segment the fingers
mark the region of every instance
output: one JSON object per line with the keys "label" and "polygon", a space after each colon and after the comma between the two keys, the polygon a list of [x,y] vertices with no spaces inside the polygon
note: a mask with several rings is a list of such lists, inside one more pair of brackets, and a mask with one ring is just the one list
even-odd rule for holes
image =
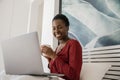
{"label": "fingers", "polygon": [[41,51],[43,55],[44,57],[44,55],[49,58],[53,58],[51,57],[55,54],[51,47],[45,45],[41,45],[41,47],[40,45]]}
{"label": "fingers", "polygon": [[49,47],[45,46],[46,45],[41,45],[40,47],[42,52],[45,53],[48,51]]}
{"label": "fingers", "polygon": [[41,45],[40,47],[41,49],[44,48],[50,48],[50,47],[45,45]]}

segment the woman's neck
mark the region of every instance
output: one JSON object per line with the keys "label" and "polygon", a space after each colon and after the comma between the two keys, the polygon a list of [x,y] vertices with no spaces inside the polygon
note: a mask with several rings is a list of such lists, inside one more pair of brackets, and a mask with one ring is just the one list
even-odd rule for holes
{"label": "woman's neck", "polygon": [[64,38],[63,40],[59,40],[59,44],[63,44],[67,42],[70,38],[68,37]]}

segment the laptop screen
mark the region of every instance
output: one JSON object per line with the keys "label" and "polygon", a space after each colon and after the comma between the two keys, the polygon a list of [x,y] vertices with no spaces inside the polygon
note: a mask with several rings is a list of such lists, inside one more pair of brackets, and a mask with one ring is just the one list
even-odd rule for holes
{"label": "laptop screen", "polygon": [[43,73],[43,68],[41,56],[40,46],[39,43],[38,36],[37,32],[31,32],[33,33],[29,33],[15,37],[12,38],[4,41],[2,42],[2,46],[3,56],[4,60],[5,70],[7,74],[12,74],[16,75],[21,74],[39,74]]}

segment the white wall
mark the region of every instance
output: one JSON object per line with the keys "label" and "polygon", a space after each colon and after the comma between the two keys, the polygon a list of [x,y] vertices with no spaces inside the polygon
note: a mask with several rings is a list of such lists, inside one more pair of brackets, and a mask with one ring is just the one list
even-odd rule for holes
{"label": "white wall", "polygon": [[[47,44],[51,45],[51,47],[55,49],[55,48],[57,45],[57,41],[58,40],[54,39],[52,32],[52,27],[51,22],[52,24],[52,19],[59,11],[59,0],[44,0],[44,4],[43,17],[42,33],[41,45],[42,44]],[[44,58],[43,57],[43,61],[44,65],[43,63],[44,67],[44,71],[46,72],[49,72],[48,65],[48,63],[46,59]]]}
{"label": "white wall", "polygon": [[[50,44],[54,49],[57,45],[57,40],[55,39],[54,38],[52,34],[52,27],[51,25],[52,19],[57,12],[58,14],[59,8],[59,0],[27,0],[0,0],[0,42],[5,39],[15,36],[20,35],[25,33],[34,31],[38,31],[39,35],[39,39],[42,45],[43,44]],[[0,70],[3,69],[3,62],[1,46],[0,47]],[[47,72],[49,72],[48,68],[47,67],[46,59],[43,58],[44,66],[45,68],[43,69]],[[42,38],[41,36],[42,33]],[[44,12],[44,16],[43,14]]]}
{"label": "white wall", "polygon": [[[9,26],[11,23],[12,9],[12,0],[11,0],[8,2],[5,0],[4,1],[2,0],[0,2],[0,41],[2,41],[4,39],[9,37],[9,31],[10,27]],[[4,67],[2,66],[3,62],[2,55],[1,53],[2,53],[1,49],[1,45],[0,47],[0,70]],[[9,14],[8,15],[8,13],[9,13]],[[7,23],[6,24],[6,22],[7,22]]]}
{"label": "white wall", "polygon": [[[37,30],[39,31],[39,36],[41,36],[41,31],[40,33],[41,29],[42,21],[43,3],[43,0],[0,0],[0,44],[1,42],[1,41],[11,37],[23,34],[28,32],[37,31]],[[0,47],[0,70],[3,69],[3,61],[2,54],[1,45]],[[40,30],[38,30],[38,29],[40,29]]]}
{"label": "white wall", "polygon": [[[13,0],[9,0],[9,3],[8,0],[1,0],[0,3],[0,41],[5,40],[3,39],[9,38],[10,34],[10,27],[12,26],[10,26],[12,23],[12,19],[13,5]],[[3,67],[3,61],[2,56],[1,45],[0,48],[0,69],[4,68]]]}

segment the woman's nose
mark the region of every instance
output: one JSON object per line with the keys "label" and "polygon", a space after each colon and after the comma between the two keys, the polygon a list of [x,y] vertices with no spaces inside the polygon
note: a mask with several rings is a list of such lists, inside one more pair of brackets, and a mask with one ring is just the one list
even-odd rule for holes
{"label": "woman's nose", "polygon": [[58,31],[59,33],[59,29],[55,29],[56,34]]}

